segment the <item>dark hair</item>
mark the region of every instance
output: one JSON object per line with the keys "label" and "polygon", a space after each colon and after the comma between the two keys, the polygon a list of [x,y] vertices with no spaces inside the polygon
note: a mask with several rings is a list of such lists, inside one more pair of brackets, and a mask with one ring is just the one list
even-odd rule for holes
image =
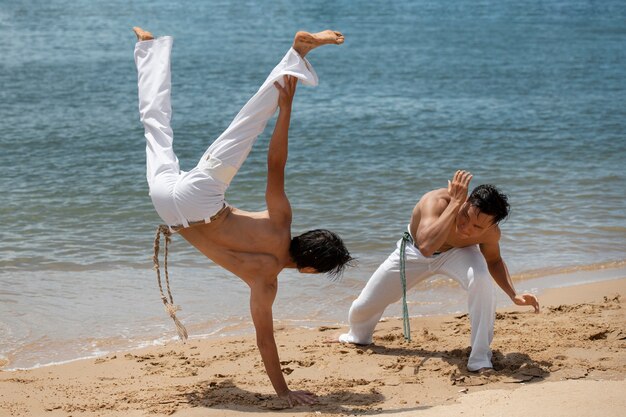
{"label": "dark hair", "polygon": [[469,197],[468,200],[471,205],[477,208],[480,212],[494,217],[493,224],[497,224],[508,216],[510,207],[507,195],[503,194],[498,188],[490,184],[483,184],[474,188]]}
{"label": "dark hair", "polygon": [[304,233],[296,237],[292,238],[289,251],[291,256],[296,263],[297,268],[314,267],[318,273],[327,273],[331,279],[336,279],[340,277],[345,267],[350,265],[350,262],[354,260],[350,255],[341,238],[333,232],[323,229],[316,229]]}

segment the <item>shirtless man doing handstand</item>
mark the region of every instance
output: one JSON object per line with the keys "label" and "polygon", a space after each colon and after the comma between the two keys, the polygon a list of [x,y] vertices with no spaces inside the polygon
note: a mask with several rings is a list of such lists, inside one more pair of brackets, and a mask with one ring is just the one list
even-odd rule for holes
{"label": "shirtless man doing handstand", "polygon": [[[344,39],[341,33],[327,30],[316,34],[297,32],[293,45],[256,93],[241,110],[223,134],[210,145],[195,168],[188,172],[181,171],[172,147],[173,135],[170,125],[171,112],[170,99],[171,86],[170,57],[173,40],[170,36],[156,38],[140,28],[134,28],[138,41],[135,48],[135,60],[138,71],[139,109],[147,143],[147,178],[154,207],[167,226],[159,228],[166,233],[177,232],[212,261],[241,278],[250,287],[250,307],[258,346],[266,371],[277,394],[291,405],[314,403],[314,395],[306,391],[290,391],[283,376],[273,332],[272,306],[277,293],[277,276],[285,268],[294,268],[303,273],[319,273],[340,274],[352,258],[339,237],[328,230],[314,230],[291,238],[292,209],[285,192],[285,168],[288,152],[288,136],[293,98],[298,80],[304,84],[317,85],[317,75],[305,57],[312,49],[327,44],[342,44]],[[267,211],[249,212],[229,206],[224,199],[225,191],[248,155],[252,146],[278,107],[279,113],[268,149],[266,197]]]}

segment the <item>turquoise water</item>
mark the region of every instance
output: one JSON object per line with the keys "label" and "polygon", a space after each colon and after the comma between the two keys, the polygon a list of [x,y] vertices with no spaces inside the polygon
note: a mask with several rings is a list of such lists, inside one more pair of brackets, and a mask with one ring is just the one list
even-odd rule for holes
{"label": "turquoise water", "polygon": [[[350,303],[374,269],[393,248],[418,198],[426,191],[443,186],[457,168],[472,170],[475,184],[493,182],[509,194],[513,210],[503,227],[502,253],[514,275],[538,269],[575,267],[626,260],[626,183],[623,167],[626,154],[626,4],[621,1],[457,1],[329,2],[182,1],[178,2],[0,1],[0,35],[3,40],[0,68],[0,225],[0,353],[18,367],[65,360],[127,346],[137,346],[172,336],[172,328],[162,310],[149,258],[155,224],[159,222],[148,197],[145,179],[143,130],[138,120],[132,25],[175,36],[172,68],[175,147],[183,169],[191,168],[210,143],[222,131],[284,53],[296,30],[340,29],[347,36],[345,45],[315,50],[309,57],[320,77],[319,88],[299,88],[294,107],[286,188],[294,209],[294,232],[325,226],[340,233],[360,263],[338,283],[287,273],[282,276],[276,318],[303,322],[343,322]],[[198,336],[249,327],[246,286],[190,249],[181,239],[175,239],[172,272],[175,298],[184,306],[183,317]],[[250,210],[263,209],[267,128],[226,196],[232,204]],[[425,297],[414,292],[414,315],[462,309],[462,297],[444,281],[424,286]]]}

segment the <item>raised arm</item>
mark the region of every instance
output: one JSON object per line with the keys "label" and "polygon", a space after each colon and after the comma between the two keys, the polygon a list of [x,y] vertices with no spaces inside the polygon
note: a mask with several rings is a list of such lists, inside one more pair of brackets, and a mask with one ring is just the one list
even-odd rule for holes
{"label": "raised arm", "polygon": [[420,220],[415,237],[418,248],[423,255],[429,257],[444,244],[449,233],[455,222],[457,214],[463,204],[467,199],[468,187],[472,177],[471,173],[464,171],[456,171],[452,181],[448,181],[448,188],[449,200],[441,198],[426,198],[420,202]]}
{"label": "raised arm", "polygon": [[496,235],[496,241],[480,244],[480,249],[487,263],[488,268],[491,275],[498,285],[510,298],[516,305],[523,306],[532,306],[537,314],[540,310],[539,302],[535,296],[527,293],[518,295],[515,290],[507,267],[501,256],[498,242],[500,234],[499,229]]}
{"label": "raised arm", "polygon": [[263,280],[257,280],[251,286],[251,294],[250,303],[251,313],[256,332],[257,345],[259,349],[266,371],[275,390],[278,396],[288,401],[290,406],[297,404],[311,404],[315,403],[315,395],[306,391],[291,391],[288,387],[281,370],[279,357],[273,331],[273,322],[272,307],[277,291],[277,282],[275,279],[271,282],[267,282]]}
{"label": "raised arm", "polygon": [[290,204],[285,192],[285,170],[288,154],[288,135],[293,98],[296,90],[297,78],[290,76],[284,76],[284,87],[277,82],[274,83],[279,92],[279,96],[278,105],[280,109],[268,150],[268,171],[266,193],[266,203],[270,219],[276,221],[290,223],[292,214]]}

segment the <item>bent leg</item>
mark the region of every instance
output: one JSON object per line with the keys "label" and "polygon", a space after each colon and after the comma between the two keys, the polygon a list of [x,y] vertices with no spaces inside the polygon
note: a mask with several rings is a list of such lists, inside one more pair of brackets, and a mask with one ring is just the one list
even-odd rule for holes
{"label": "bent leg", "polygon": [[153,184],[156,176],[163,172],[178,174],[180,170],[178,160],[173,150],[173,134],[170,123],[172,113],[170,100],[171,90],[170,56],[173,41],[172,37],[162,37],[152,40],[137,42],[134,52],[134,56],[138,74],[138,88],[140,120],[144,124],[146,143],[147,167],[147,178],[149,185]]}
{"label": "bent leg", "polygon": [[[369,280],[357,299],[352,303],[349,313],[349,320],[350,328],[349,332],[340,336],[338,341],[359,344],[372,344],[372,335],[377,324],[388,305],[397,301],[402,297],[402,287],[400,275],[400,252],[398,247],[379,267]],[[407,244],[405,268],[407,283],[407,290],[431,275],[428,269],[428,260]]]}
{"label": "bent leg", "polygon": [[496,302],[494,288],[492,280],[486,266],[483,267],[474,267],[468,270],[468,277],[469,281],[468,292],[468,310],[470,318],[471,328],[471,352],[467,366],[469,371],[474,371],[484,368],[490,368],[493,366],[491,361],[492,353],[490,346],[493,340],[495,319]]}
{"label": "bent leg", "polygon": [[462,287],[468,291],[468,309],[471,327],[471,352],[468,362],[467,368],[471,371],[492,367],[490,345],[493,339],[496,302],[493,281],[487,267],[486,261],[477,246],[463,248],[453,249],[450,257],[442,267],[442,271],[460,283]]}
{"label": "bent leg", "polygon": [[291,75],[300,79],[302,83],[314,86],[318,83],[317,75],[307,60],[299,55],[294,49],[290,48],[286,55],[272,71],[258,91],[245,105],[237,115],[226,130],[212,143],[199,162],[197,168],[208,173],[227,187],[247,157],[258,136],[262,133],[267,123],[277,110],[278,100],[278,91],[273,84],[276,80],[282,84],[283,75]]}

